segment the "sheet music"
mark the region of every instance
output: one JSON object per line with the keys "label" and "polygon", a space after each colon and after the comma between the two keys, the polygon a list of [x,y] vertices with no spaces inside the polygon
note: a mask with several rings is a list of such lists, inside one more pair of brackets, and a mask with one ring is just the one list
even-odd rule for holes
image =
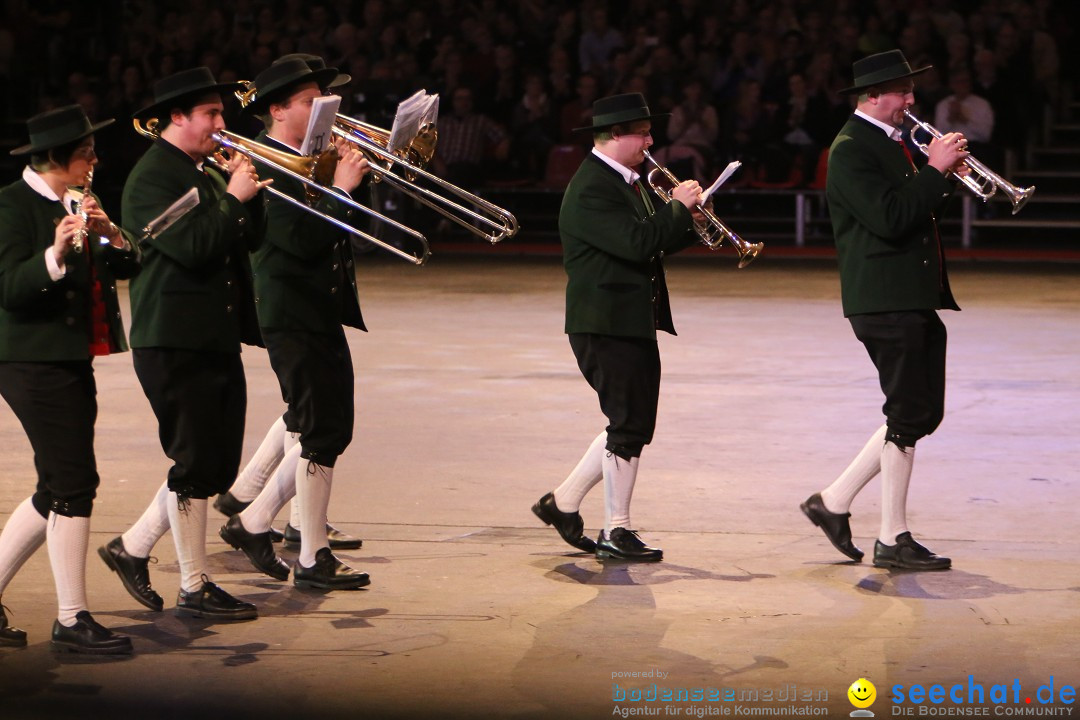
{"label": "sheet music", "polygon": [[196,207],[200,201],[199,194],[196,186],[192,188],[172,204],[160,215],[148,223],[143,232],[145,237],[156,237],[173,225],[182,217]]}
{"label": "sheet music", "polygon": [[712,185],[704,192],[702,202],[707,201],[710,196],[725,183],[741,165],[741,161],[731,161]]}
{"label": "sheet music", "polygon": [[439,97],[437,94],[428,94],[425,90],[421,90],[399,103],[390,135],[388,150],[394,152],[407,147],[416,136],[423,125],[429,123],[433,124],[437,121]]}
{"label": "sheet music", "polygon": [[342,98],[336,95],[316,97],[312,104],[312,110],[304,140],[300,149],[301,154],[306,156],[317,155],[327,149],[333,136],[332,132],[333,126]]}

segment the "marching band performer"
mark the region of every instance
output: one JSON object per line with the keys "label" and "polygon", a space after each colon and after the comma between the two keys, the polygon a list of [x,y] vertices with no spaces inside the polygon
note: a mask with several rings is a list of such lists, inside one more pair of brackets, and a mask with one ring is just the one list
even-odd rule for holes
{"label": "marching band performer", "polygon": [[[97,406],[93,357],[127,350],[114,278],[130,278],[138,269],[138,256],[126,234],[114,224],[84,185],[82,194],[69,188],[82,185],[97,163],[93,134],[114,121],[110,119],[92,125],[81,107],[73,104],[28,119],[30,143],[11,151],[14,156],[30,155],[21,179],[0,191],[0,391],[27,433],[38,477],[37,490],[14,510],[0,535],[0,595],[26,560],[46,541],[60,609],[51,634],[54,649],[91,654],[131,654],[132,642],[97,623],[87,609],[85,567],[93,503],[99,482],[93,445]],[[4,608],[0,604],[0,646],[26,646],[26,633],[8,624]]]}

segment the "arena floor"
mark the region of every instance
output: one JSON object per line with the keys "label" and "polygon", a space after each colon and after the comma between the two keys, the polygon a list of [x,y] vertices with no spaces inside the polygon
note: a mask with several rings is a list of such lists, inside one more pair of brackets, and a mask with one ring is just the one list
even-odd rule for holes
{"label": "arena floor", "polygon": [[[563,274],[557,258],[512,258],[510,248],[481,258],[433,258],[425,269],[382,258],[365,260],[359,276],[368,333],[349,332],[357,375],[357,433],[336,473],[331,521],[364,539],[364,548],[341,555],[373,577],[369,589],[329,594],[301,591],[256,573],[215,535],[223,519],[211,510],[208,557],[214,580],[260,608],[259,620],[232,625],[180,619],[171,610],[179,579],[171,537],[158,544],[151,577],[166,601],[165,613],[143,611],[94,552],[134,522],[168,470],[156,439],[156,424],[126,354],[96,362],[100,404],[97,450],[102,483],[94,513],[88,572],[90,607],[98,620],[133,637],[136,653],[131,659],[97,660],[49,652],[56,597],[44,548],[30,560],[2,597],[12,621],[30,633],[29,648],[0,650],[0,718],[293,718],[599,718],[615,716],[848,715],[848,685],[864,677],[878,688],[871,711],[880,716],[972,713],[979,692],[987,715],[1071,714],[1067,687],[1080,685],[1080,561],[1077,550],[1080,267],[958,264],[951,273],[962,313],[943,313],[950,334],[948,408],[942,428],[918,444],[909,515],[916,536],[954,561],[954,570],[935,574],[889,572],[846,561],[799,512],[798,503],[833,479],[882,421],[874,371],[841,314],[833,264],[763,258],[740,272],[728,256],[675,258],[667,265],[678,337],[661,338],[664,373],[658,432],[642,459],[632,516],[646,540],[664,548],[665,562],[652,565],[606,564],[575,553],[530,513],[531,503],[560,482],[605,423],[562,335]],[[33,489],[30,446],[7,406],[0,407],[0,521]],[[245,458],[283,407],[264,351],[244,352],[249,391]],[[878,525],[878,483],[872,483],[852,508],[856,542],[871,552]],[[603,519],[600,487],[581,508],[591,533]],[[934,684],[955,695],[938,704],[927,694]]]}

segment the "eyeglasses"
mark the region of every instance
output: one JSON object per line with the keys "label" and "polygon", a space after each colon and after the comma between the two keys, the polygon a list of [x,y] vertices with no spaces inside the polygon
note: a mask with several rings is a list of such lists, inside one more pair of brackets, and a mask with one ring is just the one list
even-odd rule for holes
{"label": "eyeglasses", "polygon": [[86,159],[89,159],[96,156],[96,152],[94,146],[84,146],[76,149],[72,154],[74,157],[78,157]]}

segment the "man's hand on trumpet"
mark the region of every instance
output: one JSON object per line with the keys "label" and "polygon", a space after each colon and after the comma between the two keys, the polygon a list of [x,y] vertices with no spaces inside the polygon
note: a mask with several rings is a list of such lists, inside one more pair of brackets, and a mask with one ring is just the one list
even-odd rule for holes
{"label": "man's hand on trumpet", "polygon": [[679,183],[672,189],[671,194],[672,199],[680,202],[694,214],[694,220],[703,220],[700,211],[695,209],[702,204],[702,190],[699,184],[696,180],[686,180]]}
{"label": "man's hand on trumpet", "polygon": [[241,202],[246,202],[250,200],[262,189],[273,183],[272,179],[260,181],[253,165],[248,157],[235,151],[228,161],[228,169],[230,176],[226,192],[234,196]]}
{"label": "man's hand on trumpet", "polygon": [[970,169],[964,162],[969,155],[967,148],[967,141],[961,133],[951,132],[932,140],[927,147],[928,164],[946,175],[950,172],[962,177],[970,173]]}
{"label": "man's hand on trumpet", "polygon": [[363,178],[370,170],[369,162],[362,152],[351,143],[345,143],[339,144],[338,149],[339,156],[334,175],[333,185],[351,194],[360,184]]}

